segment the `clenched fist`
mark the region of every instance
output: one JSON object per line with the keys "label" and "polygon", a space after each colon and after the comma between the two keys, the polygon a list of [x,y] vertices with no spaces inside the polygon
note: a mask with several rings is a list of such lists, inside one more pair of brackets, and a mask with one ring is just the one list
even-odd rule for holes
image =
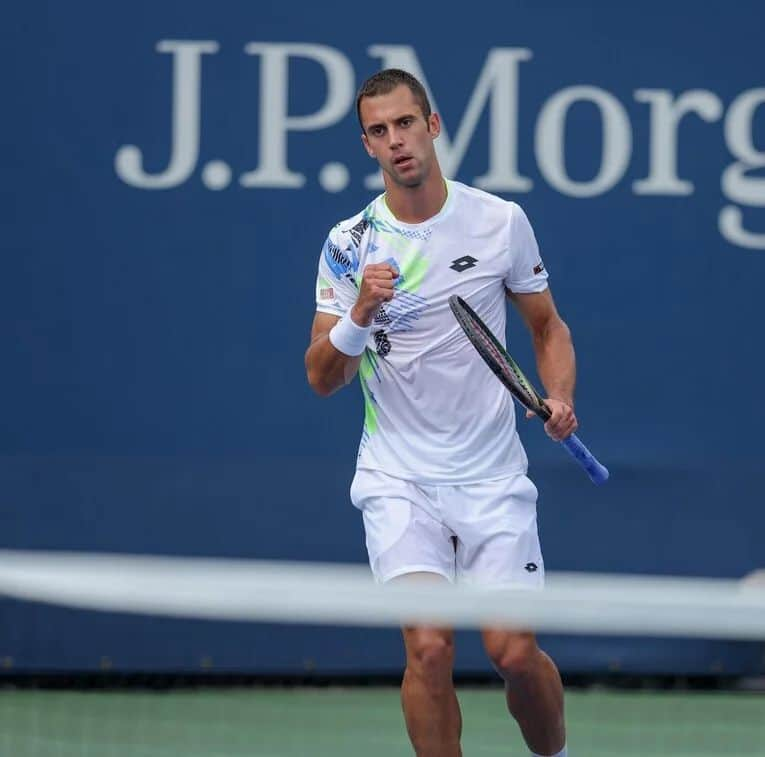
{"label": "clenched fist", "polygon": [[351,314],[352,319],[358,326],[367,326],[371,324],[378,310],[383,303],[392,300],[395,292],[395,283],[399,276],[398,270],[388,263],[380,263],[366,265],[363,270],[360,289],[356,304],[352,307]]}

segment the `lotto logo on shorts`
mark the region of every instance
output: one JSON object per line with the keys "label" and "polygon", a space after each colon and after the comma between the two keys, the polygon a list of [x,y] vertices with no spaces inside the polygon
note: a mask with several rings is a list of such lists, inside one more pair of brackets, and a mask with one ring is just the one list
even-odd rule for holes
{"label": "lotto logo on shorts", "polygon": [[319,292],[319,298],[323,300],[334,299],[334,290],[331,286],[327,288],[321,288]]}
{"label": "lotto logo on shorts", "polygon": [[532,562],[528,562],[524,567],[525,570],[530,573],[535,572],[538,570],[538,566],[534,563]]}
{"label": "lotto logo on shorts", "polygon": [[545,266],[541,260],[533,269],[533,273],[536,275],[540,273],[544,270]]}

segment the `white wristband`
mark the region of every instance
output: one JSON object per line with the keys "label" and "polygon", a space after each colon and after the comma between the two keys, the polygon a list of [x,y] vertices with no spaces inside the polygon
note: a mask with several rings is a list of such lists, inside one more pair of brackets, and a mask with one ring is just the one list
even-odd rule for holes
{"label": "white wristband", "polygon": [[364,327],[359,326],[352,320],[349,309],[345,314],[335,325],[329,332],[329,340],[337,350],[346,355],[355,357],[361,355],[364,351],[367,339],[372,327],[371,325]]}

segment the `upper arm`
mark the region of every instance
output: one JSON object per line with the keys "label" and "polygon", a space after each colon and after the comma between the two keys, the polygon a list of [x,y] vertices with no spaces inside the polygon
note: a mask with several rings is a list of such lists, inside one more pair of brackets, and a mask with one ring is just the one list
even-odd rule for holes
{"label": "upper arm", "polygon": [[536,238],[528,218],[518,204],[509,201],[508,248],[508,265],[504,281],[506,288],[516,293],[535,293],[543,291],[546,287],[548,275],[541,258]]}
{"label": "upper arm", "polygon": [[315,314],[311,330],[311,336],[310,340],[311,344],[319,338],[327,334],[340,319],[339,316],[319,311],[318,310]]}
{"label": "upper arm", "polygon": [[314,317],[311,333],[311,342],[305,354],[305,365],[309,384],[321,396],[329,396],[342,387],[350,383],[356,374],[361,360],[361,355],[355,356],[348,356],[336,349],[327,336],[340,317],[333,314],[317,311]]}
{"label": "upper arm", "polygon": [[335,324],[356,300],[357,293],[353,278],[355,254],[342,235],[339,226],[335,226],[330,232],[324,244],[319,260],[315,291],[317,308],[311,330],[311,344],[328,333]]}

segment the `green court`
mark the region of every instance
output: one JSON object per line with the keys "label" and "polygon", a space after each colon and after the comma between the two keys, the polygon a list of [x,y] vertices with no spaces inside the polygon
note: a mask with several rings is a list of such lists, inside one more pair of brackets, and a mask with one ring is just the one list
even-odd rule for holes
{"label": "green court", "polygon": [[[405,736],[396,688],[270,688],[177,690],[156,693],[143,690],[80,692],[13,690],[0,691],[0,756],[9,757],[395,757],[413,754]],[[571,757],[739,757],[765,756],[765,694],[686,692],[644,692],[603,690],[567,692],[567,714]],[[463,751],[466,757],[527,755],[515,726],[505,713],[500,688],[459,688],[464,718]]]}

